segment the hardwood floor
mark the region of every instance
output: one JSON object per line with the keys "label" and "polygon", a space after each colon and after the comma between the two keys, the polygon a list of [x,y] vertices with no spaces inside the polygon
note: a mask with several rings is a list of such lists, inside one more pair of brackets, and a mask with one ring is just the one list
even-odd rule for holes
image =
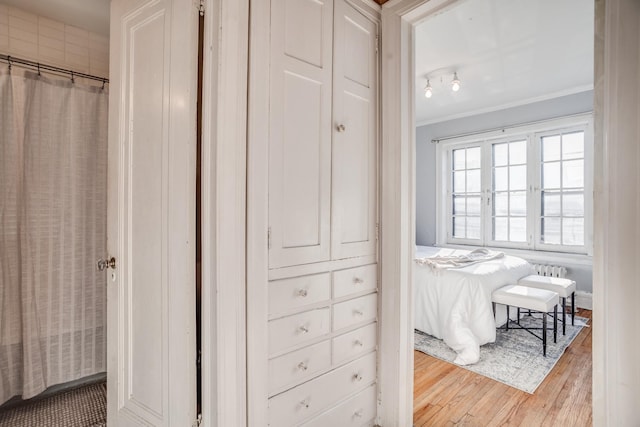
{"label": "hardwood floor", "polygon": [[[527,393],[454,365],[415,351],[414,396],[414,426],[564,426],[592,426],[592,329],[589,322],[567,349],[554,368],[533,395]],[[590,310],[578,310],[577,315],[591,319],[592,314]]]}

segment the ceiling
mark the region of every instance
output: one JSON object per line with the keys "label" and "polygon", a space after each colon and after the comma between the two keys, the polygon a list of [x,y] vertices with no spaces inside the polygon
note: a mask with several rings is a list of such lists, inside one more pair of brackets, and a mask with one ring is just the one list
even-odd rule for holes
{"label": "ceiling", "polygon": [[[428,18],[415,28],[416,104],[416,124],[422,125],[510,107],[592,89],[593,85],[594,0],[461,0],[445,11]],[[456,70],[462,86],[458,92],[452,92],[450,83]],[[428,75],[433,89],[433,95],[429,100],[423,95]]]}
{"label": "ceiling", "polygon": [[109,30],[110,0],[0,0],[0,3],[10,5],[23,10],[96,33],[106,36],[109,34]]}

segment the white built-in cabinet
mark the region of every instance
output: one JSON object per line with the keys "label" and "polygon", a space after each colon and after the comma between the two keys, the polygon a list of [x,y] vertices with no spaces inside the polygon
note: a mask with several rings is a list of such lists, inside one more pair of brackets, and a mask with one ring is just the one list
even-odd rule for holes
{"label": "white built-in cabinet", "polygon": [[267,315],[263,325],[249,325],[266,332],[266,424],[279,427],[299,425],[320,426],[373,426],[376,418],[377,313],[378,131],[378,22],[345,0],[273,0],[270,5],[270,22],[268,126],[268,212]]}

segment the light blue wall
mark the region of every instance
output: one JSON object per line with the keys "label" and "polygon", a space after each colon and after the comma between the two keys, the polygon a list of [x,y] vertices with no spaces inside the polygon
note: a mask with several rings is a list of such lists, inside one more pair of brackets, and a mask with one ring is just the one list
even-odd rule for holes
{"label": "light blue wall", "polygon": [[[436,241],[436,146],[430,140],[439,138],[473,132],[480,132],[491,129],[556,118],[564,116],[593,111],[593,90],[580,93],[502,110],[418,127],[416,131],[416,244],[421,245],[434,245]],[[591,269],[578,269],[574,267],[573,271],[577,275],[576,279],[580,290],[591,293]]]}

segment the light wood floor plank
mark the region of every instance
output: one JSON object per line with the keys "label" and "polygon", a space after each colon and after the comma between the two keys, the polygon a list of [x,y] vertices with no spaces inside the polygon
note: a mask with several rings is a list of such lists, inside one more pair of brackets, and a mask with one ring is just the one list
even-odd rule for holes
{"label": "light wood floor plank", "polygon": [[[414,355],[415,359],[414,388],[414,427],[429,426],[538,426],[592,426],[592,353],[591,349],[592,339],[591,327],[586,326],[567,349],[556,365],[533,395],[527,393],[416,351]],[[577,315],[591,319],[592,311],[578,310]]]}

